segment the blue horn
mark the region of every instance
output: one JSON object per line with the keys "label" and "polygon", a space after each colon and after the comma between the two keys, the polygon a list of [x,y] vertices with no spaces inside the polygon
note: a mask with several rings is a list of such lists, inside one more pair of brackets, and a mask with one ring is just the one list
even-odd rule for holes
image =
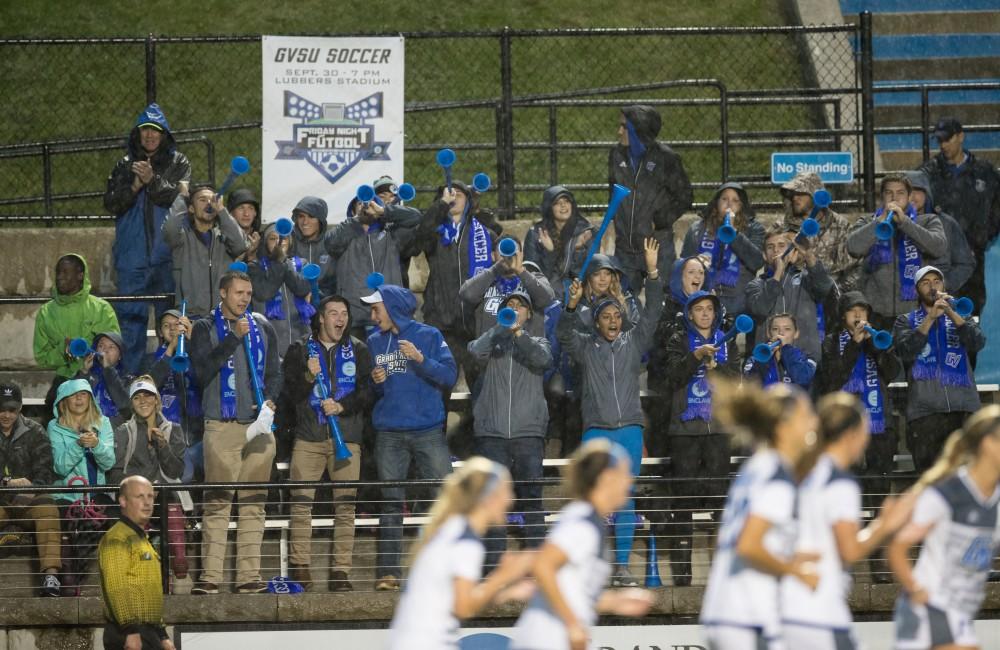
{"label": "blue horn", "polygon": [[447,148],[443,148],[437,152],[436,157],[437,164],[443,168],[445,176],[446,186],[449,191],[452,187],[452,181],[451,168],[455,162],[456,158],[455,152],[451,149]]}
{"label": "blue horn", "polygon": [[727,211],[722,225],[718,228],[716,236],[719,241],[726,245],[730,244],[735,240],[737,233],[735,229],[731,224],[731,211]]}
{"label": "blue horn", "polygon": [[[170,359],[170,368],[176,372],[186,372],[190,366],[190,360],[186,350],[186,335],[179,334],[177,344],[174,356]],[[181,317],[186,317],[187,305],[187,300],[182,300],[180,306]]]}
{"label": "blue horn", "polygon": [[491,188],[491,178],[485,173],[480,172],[480,173],[475,174],[472,181],[473,187],[478,193],[485,193]]}
{"label": "blue horn", "polygon": [[286,217],[284,217],[277,220],[275,225],[275,229],[278,235],[283,238],[287,237],[291,234],[294,227],[292,220]]}
{"label": "blue horn", "polygon": [[883,241],[891,239],[895,233],[895,227],[892,222],[893,212],[891,211],[887,213],[884,219],[876,224],[875,229],[875,234],[878,239]]}
{"label": "blue horn", "polygon": [[78,358],[82,358],[96,353],[87,340],[83,338],[75,338],[70,341],[69,346],[69,352],[71,356]]}
{"label": "blue horn", "polygon": [[498,245],[498,249],[501,256],[509,258],[515,256],[518,249],[518,245],[516,241],[510,237],[506,237],[501,239]]}
{"label": "blue horn", "polygon": [[318,279],[322,272],[322,268],[317,264],[312,263],[305,265],[302,269],[302,276],[310,283],[311,299],[312,306],[318,310],[320,299],[320,289],[318,283]]}
{"label": "blue horn", "polygon": [[632,192],[627,188],[616,183],[613,188],[611,197],[600,227],[593,239],[580,271],[579,279],[582,283],[586,277],[587,269],[592,258],[599,249],[601,241],[620,204]]}
{"label": "blue horn", "polygon": [[755,346],[752,353],[752,356],[754,360],[760,363],[765,363],[771,360],[776,349],[781,345],[781,341],[780,340],[767,343],[762,343]]}
{"label": "blue horn", "polygon": [[753,330],[754,324],[753,318],[746,314],[741,314],[735,319],[734,327],[724,334],[721,343],[724,344],[733,339],[740,333],[746,334]]}
{"label": "blue horn", "polygon": [[504,328],[512,328],[517,320],[517,313],[512,307],[503,307],[497,314],[497,323]]}
{"label": "blue horn", "polygon": [[241,261],[235,261],[229,265],[228,269],[229,271],[247,273],[248,271],[248,266],[245,262]]}
{"label": "blue horn", "polygon": [[892,334],[884,330],[876,330],[867,324],[863,329],[872,336],[874,346],[879,350],[885,350],[892,346],[893,342],[893,338]]}
{"label": "blue horn", "polygon": [[384,275],[378,272],[371,272],[366,278],[366,284],[369,288],[373,290],[377,290],[385,283],[385,279]]}
{"label": "blue horn", "polygon": [[224,195],[236,179],[250,170],[251,166],[247,158],[242,156],[236,156],[232,159],[230,171],[217,193],[219,195]]}
{"label": "blue horn", "polygon": [[397,188],[397,195],[401,201],[406,202],[410,201],[415,198],[416,194],[415,188],[411,183],[404,182]]}

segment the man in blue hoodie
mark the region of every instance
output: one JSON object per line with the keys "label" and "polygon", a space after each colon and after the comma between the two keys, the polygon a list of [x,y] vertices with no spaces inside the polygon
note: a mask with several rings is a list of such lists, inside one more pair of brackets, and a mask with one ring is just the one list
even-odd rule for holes
{"label": "man in blue hoodie", "polygon": [[[401,481],[407,479],[411,461],[415,463],[416,477],[423,479],[441,479],[451,471],[450,458],[444,430],[446,415],[442,393],[450,391],[457,379],[457,366],[441,332],[435,328],[412,320],[417,300],[408,289],[393,285],[383,285],[372,294],[361,298],[362,302],[371,306],[371,318],[377,329],[366,339],[373,364],[372,376],[377,400],[372,415],[372,423],[376,433],[375,458],[379,481]],[[383,495],[375,590],[398,591],[401,573],[402,511],[405,489],[397,487],[387,487],[382,490]]]}
{"label": "man in blue hoodie", "polygon": [[[183,153],[178,152],[166,118],[158,105],[154,103],[146,107],[136,120],[127,140],[127,153],[116,165],[109,176],[104,201],[105,208],[116,217],[113,253],[118,292],[123,295],[138,295],[174,292],[171,251],[163,239],[161,228],[178,193],[185,193],[191,174],[190,163]],[[146,351],[147,327],[149,302],[118,302],[115,308],[125,343],[124,364],[129,373],[137,373]],[[156,304],[157,320],[170,305],[162,301]]]}

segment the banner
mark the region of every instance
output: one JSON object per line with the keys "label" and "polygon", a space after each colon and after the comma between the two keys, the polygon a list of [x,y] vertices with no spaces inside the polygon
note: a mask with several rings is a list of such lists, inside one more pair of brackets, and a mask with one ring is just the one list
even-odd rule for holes
{"label": "banner", "polygon": [[326,200],[330,224],[344,219],[348,203],[360,185],[369,184],[382,175],[390,175],[397,183],[402,182],[403,162],[404,88],[404,41],[402,37],[354,37],[336,38],[284,36],[264,36],[262,40],[263,71],[262,216],[265,223],[290,214],[301,197],[312,195]]}

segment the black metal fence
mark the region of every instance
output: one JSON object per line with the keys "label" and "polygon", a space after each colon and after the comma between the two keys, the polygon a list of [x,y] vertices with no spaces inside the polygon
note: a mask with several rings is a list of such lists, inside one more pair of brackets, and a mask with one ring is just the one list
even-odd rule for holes
{"label": "black metal fence", "polygon": [[[639,101],[657,106],[664,118],[660,139],[679,150],[696,189],[696,203],[703,203],[720,182],[738,179],[754,189],[755,203],[775,207],[779,199],[768,174],[771,150],[852,150],[858,165],[856,183],[837,187],[834,200],[847,205],[869,203],[875,179],[871,15],[862,13],[856,25],[640,29],[510,30],[443,33],[406,33],[406,179],[427,193],[440,182],[432,151],[446,145],[458,151],[457,175],[488,171],[498,187],[485,201],[506,217],[536,211],[542,188],[554,183],[569,185],[588,209],[600,209],[607,199],[607,151],[614,143],[620,106]],[[261,36],[165,37],[150,35],[142,39],[0,39],[0,72],[10,96],[0,106],[0,220],[15,215],[104,215],[99,194],[137,112],[148,102],[156,99],[183,140],[197,179],[213,178],[237,152],[256,160],[272,153],[261,148]],[[260,164],[245,180],[258,187]]]}

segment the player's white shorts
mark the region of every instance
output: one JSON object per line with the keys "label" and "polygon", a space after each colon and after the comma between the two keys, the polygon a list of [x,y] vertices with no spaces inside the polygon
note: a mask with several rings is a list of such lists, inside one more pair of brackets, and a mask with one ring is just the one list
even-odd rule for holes
{"label": "player's white shorts", "polygon": [[941,609],[930,605],[919,605],[912,603],[907,597],[900,597],[896,602],[894,613],[894,622],[896,645],[896,650],[924,650],[942,645],[954,645],[975,647],[979,645],[974,629],[972,620],[966,614],[952,610]]}
{"label": "player's white shorts", "polygon": [[762,629],[758,628],[723,625],[705,625],[705,632],[709,650],[784,650],[795,646],[787,646],[781,637],[766,637]]}
{"label": "player's white shorts", "polygon": [[859,650],[860,647],[851,629],[841,629],[827,628],[805,624],[797,624],[793,622],[782,621],[782,636],[785,646],[790,649],[829,650]]}

